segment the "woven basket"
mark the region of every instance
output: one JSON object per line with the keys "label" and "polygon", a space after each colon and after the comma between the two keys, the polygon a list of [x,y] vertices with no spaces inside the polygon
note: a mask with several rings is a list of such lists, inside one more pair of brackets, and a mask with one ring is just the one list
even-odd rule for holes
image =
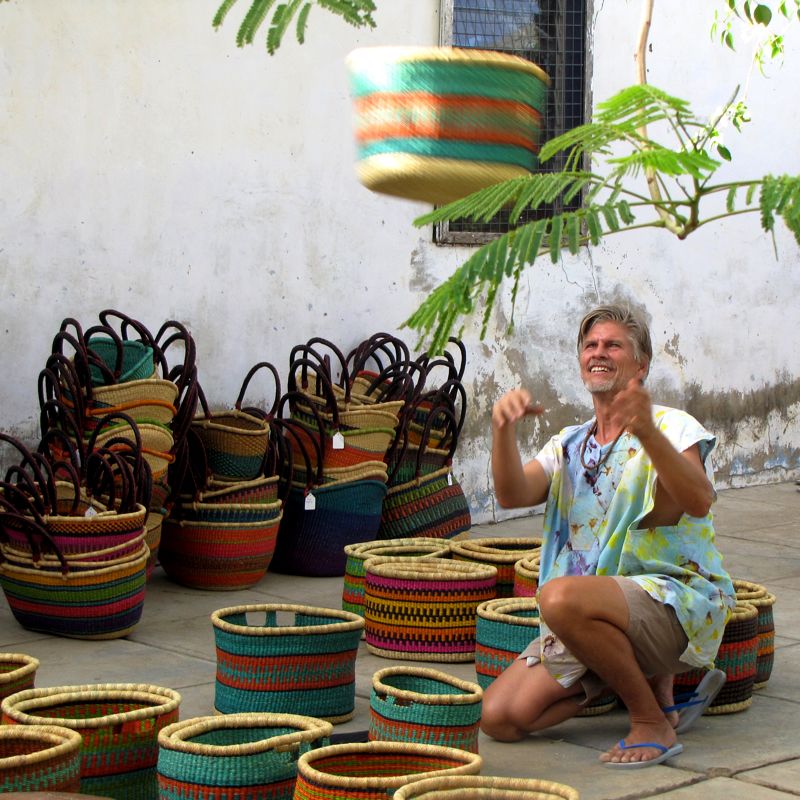
{"label": "woven basket", "polygon": [[0,727],[0,793],[19,792],[78,792],[80,788],[82,736],[77,732],[64,727],[32,725],[9,725]]}
{"label": "woven basket", "polygon": [[228,591],[251,587],[260,581],[268,570],[274,553],[282,515],[279,502],[272,504],[272,518],[266,521],[225,523],[178,520],[167,517],[164,523],[159,555],[160,564],[169,578],[185,586],[216,591]]}
{"label": "woven basket", "polygon": [[27,690],[5,699],[1,705],[3,723],[23,725],[59,725],[78,732],[82,736],[80,791],[89,794],[131,800],[151,800],[157,796],[156,766],[158,754],[157,736],[161,729],[178,720],[181,695],[170,689],[151,685],[129,684],[92,684]]}
{"label": "woven basket", "polygon": [[[758,626],[758,609],[749,603],[738,602],[724,630],[721,643],[714,665],[726,673],[726,682],[715,699],[703,713],[709,715],[733,713],[745,710],[752,704],[752,695],[755,679],[759,645]],[[674,679],[674,693],[678,695],[695,691],[706,670],[693,670],[676,675]]]}
{"label": "woven basket", "polygon": [[151,377],[114,385],[95,387],[88,401],[87,416],[98,417],[114,411],[123,411],[136,421],[151,421],[167,423],[172,420],[176,412],[176,402],[178,398],[178,387],[172,381]]}
{"label": "woven basket", "polygon": [[348,545],[344,548],[346,560],[342,598],[342,609],[364,616],[365,571],[364,564],[367,559],[374,556],[416,558],[450,558],[450,547],[448,542],[421,537],[415,538],[388,540],[376,540]]}
{"label": "woven basket", "polygon": [[204,446],[209,466],[215,477],[249,480],[256,479],[259,475],[269,442],[269,424],[265,420],[237,410],[218,413],[211,418],[197,417],[192,423],[192,428],[198,435]]}
{"label": "woven basket", "polygon": [[[145,379],[152,375],[154,370],[154,356],[152,347],[136,340],[122,340],[122,358],[116,383]],[[117,368],[118,349],[114,339],[102,336],[91,336],[87,341],[88,348],[105,363],[111,372],[116,372]],[[104,376],[100,369],[93,364],[90,368],[93,385],[99,386],[105,383]]]}
{"label": "woven basket", "polygon": [[742,580],[733,580],[737,602],[746,602],[758,608],[758,652],[754,690],[763,688],[770,678],[774,662],[775,642],[775,632],[773,607],[777,598],[762,585]]}
{"label": "woven basket", "polygon": [[393,800],[579,800],[580,796],[578,791],[568,785],[535,779],[519,779],[507,777],[483,776],[455,776],[451,777],[438,777],[414,781],[403,786],[394,793]]}
{"label": "woven basket", "polygon": [[515,564],[521,559],[533,557],[538,553],[542,543],[542,539],[500,537],[477,539],[463,539],[451,543],[452,559],[490,564],[497,568],[497,597],[511,597],[514,593]]}
{"label": "woven basket", "polygon": [[146,577],[149,580],[158,561],[158,552],[161,540],[164,517],[163,513],[154,510],[149,513],[145,527],[145,541],[149,549],[149,557],[146,566]]}
{"label": "woven basket", "polygon": [[158,781],[161,797],[188,800],[228,800],[232,797],[277,800],[292,800],[296,779],[298,757],[313,748],[327,745],[333,727],[330,723],[309,717],[285,714],[229,714],[215,717],[200,717],[174,723],[159,732]]}
{"label": "woven basket", "polygon": [[109,639],[123,637],[132,631],[140,619],[143,607],[146,581],[146,566],[151,552],[143,541],[138,555],[119,564],[62,575],[59,570],[49,571],[7,563],[0,565],[0,581],[10,608],[16,619],[24,628],[49,634],[82,639]]}
{"label": "woven basket", "polygon": [[197,502],[180,505],[179,518],[186,523],[196,522],[212,524],[221,523],[231,524],[236,523],[245,523],[250,524],[272,522],[281,515],[282,503],[278,500],[271,503],[213,503]]}
{"label": "woven basket", "polygon": [[482,602],[494,598],[497,570],[494,566],[439,559],[430,560],[374,557],[365,562],[365,635],[368,651],[384,657],[446,662],[472,661],[475,656],[476,609]]}
{"label": "woven basket", "polygon": [[234,481],[210,480],[205,491],[200,492],[197,496],[197,501],[204,503],[222,503],[263,504],[275,502],[278,498],[278,475],[267,477],[261,477],[248,481]]}
{"label": "woven basket", "polygon": [[482,705],[483,691],[478,685],[433,669],[402,666],[381,669],[373,675],[370,708],[369,739],[429,744],[460,748],[474,753],[478,753],[478,736]]}
{"label": "woven basket", "polygon": [[539,555],[528,558],[524,558],[514,564],[514,576],[513,595],[519,597],[535,597],[538,591],[539,577]]}
{"label": "woven basket", "polygon": [[36,673],[40,663],[36,658],[25,654],[8,652],[0,654],[0,701],[10,695],[23,690],[34,688]]}
{"label": "woven basket", "polygon": [[[355,660],[364,622],[359,616],[345,611],[294,604],[237,605],[215,611],[211,618],[215,636],[217,660],[215,702],[217,712],[226,714],[240,712],[298,713],[338,723],[352,719],[355,706]],[[248,616],[261,615],[262,624],[250,624]],[[290,614],[291,618],[286,625],[280,622],[278,613]]]}
{"label": "woven basket", "polygon": [[530,174],[538,167],[538,142],[549,79],[541,69],[523,58],[495,52],[444,47],[380,47],[357,49],[348,56],[347,63],[355,109],[355,135],[358,146],[357,178],[372,191],[438,204],[446,203],[498,182]]}
{"label": "woven basket", "polygon": [[519,598],[500,598],[483,602],[477,609],[475,663],[478,683],[484,690],[489,687],[496,677],[502,673],[539,634],[539,614],[537,600],[531,596]]}
{"label": "woven basket", "polygon": [[430,745],[372,741],[374,742],[333,745],[303,754],[298,761],[298,774],[294,798],[298,800],[388,800],[396,790],[410,781],[429,777],[478,774],[482,765],[481,756],[459,749]]}

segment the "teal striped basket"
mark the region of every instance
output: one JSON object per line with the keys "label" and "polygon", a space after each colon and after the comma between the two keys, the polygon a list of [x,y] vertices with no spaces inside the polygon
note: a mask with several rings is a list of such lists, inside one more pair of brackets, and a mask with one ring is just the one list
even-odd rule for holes
{"label": "teal striped basket", "polygon": [[435,669],[401,666],[381,669],[373,675],[370,708],[369,739],[419,743],[453,747],[477,753],[479,725],[481,715],[483,691],[480,686]]}
{"label": "teal striped basket", "polygon": [[218,713],[297,713],[337,723],[352,719],[355,707],[355,659],[365,620],[348,611],[292,604],[255,604],[225,608],[215,611],[211,618],[214,629],[217,661],[215,693],[215,708]]}
{"label": "teal striped basket", "polygon": [[26,725],[5,725],[0,728],[0,793],[57,792],[76,792],[80,791],[82,738],[79,732],[58,726]]}
{"label": "teal striped basket", "polygon": [[158,782],[160,800],[231,800],[235,798],[258,800],[292,800],[296,781],[297,759],[306,752],[329,743],[332,725],[326,721],[298,715],[258,714],[241,713],[188,719],[166,727],[159,733]]}

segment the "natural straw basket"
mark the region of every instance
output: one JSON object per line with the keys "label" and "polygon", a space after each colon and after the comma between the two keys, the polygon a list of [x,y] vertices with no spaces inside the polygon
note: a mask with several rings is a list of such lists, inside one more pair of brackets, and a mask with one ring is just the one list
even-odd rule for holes
{"label": "natural straw basket", "polygon": [[347,63],[355,109],[355,135],[358,147],[357,175],[362,184],[374,191],[437,204],[446,203],[493,184],[532,173],[538,167],[538,142],[549,79],[539,67],[520,57],[494,52],[446,47],[379,47],[357,49],[348,56]]}
{"label": "natural straw basket", "polygon": [[770,678],[774,661],[775,643],[775,635],[773,607],[777,598],[762,585],[742,580],[733,580],[733,585],[736,592],[737,602],[746,602],[758,608],[758,652],[754,690],[763,688]]}
{"label": "natural straw basket", "polygon": [[[218,609],[211,616],[215,636],[217,661],[215,698],[215,708],[218,713],[251,712],[299,713],[337,723],[352,719],[355,707],[355,661],[364,621],[359,615],[340,610],[292,604],[257,604]],[[280,624],[278,613],[290,614],[290,624]],[[262,624],[249,624],[248,615],[263,618]]]}
{"label": "natural straw basket", "polygon": [[478,753],[478,735],[482,706],[483,691],[478,685],[433,669],[403,666],[381,669],[373,675],[370,708],[369,739],[429,744],[460,748],[474,753]]}
{"label": "natural straw basket", "polygon": [[494,598],[497,572],[496,568],[489,565],[452,561],[438,558],[429,560],[373,557],[365,561],[365,637],[368,650],[374,654],[386,657],[445,662],[472,661],[475,655],[476,608],[484,601]]}
{"label": "natural straw basket", "polygon": [[34,688],[36,672],[40,664],[39,660],[29,655],[18,653],[0,653],[0,702],[6,697],[22,690]]}
{"label": "natural straw basket", "polygon": [[514,578],[513,595],[519,597],[535,597],[538,591],[539,577],[539,555],[528,558],[524,558],[515,563],[514,568]]}
{"label": "natural straw basket", "polygon": [[32,725],[10,725],[0,727],[0,793],[19,792],[79,792],[81,779],[81,755],[82,737],[78,732],[64,727]]}
{"label": "natural straw basket", "polygon": [[1,704],[3,724],[38,725],[58,725],[78,731],[83,737],[80,790],[85,793],[131,800],[151,800],[157,796],[156,766],[158,754],[157,736],[160,729],[178,720],[180,695],[171,689],[145,684],[95,684],[41,688],[23,691],[5,699]]}
{"label": "natural straw basket", "polygon": [[342,609],[363,615],[363,609],[365,584],[365,561],[373,556],[419,558],[450,558],[450,547],[448,541],[422,537],[387,540],[376,540],[346,545],[344,549],[346,560],[342,599]]}
{"label": "natural straw basket", "polygon": [[229,714],[220,716],[195,718],[173,723],[159,733],[158,780],[161,797],[188,800],[227,800],[234,797],[270,800],[292,800],[296,779],[298,757],[311,749],[327,745],[333,726],[328,722],[300,715],[254,714]]}
{"label": "natural straw basket", "polygon": [[[721,643],[714,665],[726,673],[727,680],[717,696],[704,713],[710,715],[732,713],[746,710],[752,703],[753,686],[755,681],[758,650],[758,609],[749,603],[738,602],[724,630]],[[695,691],[706,670],[693,670],[674,676],[674,693],[678,695]]]}
{"label": "natural straw basket", "polygon": [[451,542],[452,559],[490,564],[497,568],[497,597],[511,597],[514,593],[515,565],[521,559],[534,557],[539,551],[542,543],[542,539],[501,537],[478,539],[464,539]]}
{"label": "natural straw basket", "polygon": [[411,780],[444,775],[474,775],[480,772],[482,760],[479,755],[458,749],[431,745],[375,741],[371,742],[334,745],[306,753],[298,760],[298,774],[294,800],[389,800],[396,790]]}
{"label": "natural straw basket", "polygon": [[577,790],[567,785],[543,780],[488,776],[449,776],[430,778],[411,782],[400,788],[394,793],[393,800],[579,800],[580,796]]}

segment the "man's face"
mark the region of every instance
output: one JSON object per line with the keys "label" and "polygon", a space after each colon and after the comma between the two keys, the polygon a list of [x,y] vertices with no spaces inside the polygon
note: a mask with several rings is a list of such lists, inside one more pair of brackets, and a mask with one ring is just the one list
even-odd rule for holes
{"label": "man's face", "polygon": [[633,377],[643,380],[647,372],[646,363],[640,364],[635,360],[633,346],[626,328],[617,322],[604,321],[593,325],[587,333],[582,344],[579,359],[582,380],[588,391],[593,394],[610,393],[614,394],[622,390]]}

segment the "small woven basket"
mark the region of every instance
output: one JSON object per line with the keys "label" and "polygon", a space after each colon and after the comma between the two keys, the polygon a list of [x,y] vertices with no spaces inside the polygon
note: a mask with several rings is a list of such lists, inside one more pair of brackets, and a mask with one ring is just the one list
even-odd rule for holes
{"label": "small woven basket", "polygon": [[580,800],[579,792],[568,785],[536,779],[519,779],[507,777],[483,776],[453,776],[451,777],[437,777],[414,781],[403,786],[394,793],[393,800]]}
{"label": "small woven basket", "polygon": [[733,585],[736,592],[737,602],[746,602],[758,608],[758,651],[755,682],[753,688],[757,690],[765,687],[771,675],[774,662],[775,642],[774,614],[773,607],[777,598],[762,585],[742,580],[733,580]]}
{"label": "small woven basket", "polygon": [[97,684],[89,685],[65,686],[26,690],[6,698],[1,707],[3,725],[58,725],[77,731],[83,739],[81,754],[80,791],[87,794],[135,800],[151,800],[157,796],[156,766],[158,755],[157,737],[161,729],[178,720],[180,695],[171,689],[150,685],[128,684]]}
{"label": "small woven basket", "polygon": [[441,559],[413,559],[372,557],[365,562],[365,637],[368,650],[374,654],[391,658],[447,662],[473,661],[475,655],[476,608],[483,602],[494,598],[497,572],[494,566]]}
{"label": "small woven basket", "polygon": [[269,442],[269,425],[267,421],[238,410],[217,413],[210,418],[198,417],[192,422],[192,428],[198,435],[204,446],[209,466],[215,477],[249,480],[256,479],[260,473]]}
{"label": "small woven basket", "polygon": [[82,737],[78,732],[59,726],[24,725],[9,725],[0,727],[0,793],[65,792],[73,793],[80,791],[81,773],[81,755]]}
{"label": "small woven basket", "polygon": [[7,652],[9,653],[0,653],[0,702],[6,697],[22,690],[34,688],[36,672],[40,664],[39,660],[34,657],[24,654]]}
{"label": "small woven basket", "polygon": [[303,754],[298,761],[298,774],[294,800],[389,800],[398,788],[413,780],[444,775],[477,775],[480,771],[482,760],[479,755],[459,749],[430,745],[373,741],[374,742],[333,745]]}
{"label": "small woven basket", "polygon": [[539,577],[539,555],[528,558],[524,558],[515,563],[514,568],[514,576],[513,595],[519,597],[535,597],[538,591]]}
{"label": "small woven basket", "polygon": [[229,714],[215,717],[200,717],[174,723],[159,732],[158,781],[161,797],[188,800],[227,800],[234,797],[276,800],[292,800],[296,779],[298,757],[311,749],[327,745],[333,728],[329,722],[299,715],[255,714]]}
{"label": "small woven basket", "polygon": [[370,708],[369,739],[429,744],[460,748],[474,753],[478,753],[478,738],[483,692],[480,686],[433,669],[403,666],[381,669],[373,675]]}
{"label": "small woven basket", "polygon": [[[758,631],[758,609],[749,603],[738,602],[724,630],[721,643],[714,665],[726,673],[726,682],[715,699],[703,713],[709,715],[733,713],[746,710],[752,703],[753,686],[755,681],[759,642]],[[692,670],[676,675],[674,679],[674,693],[678,695],[695,691],[706,670]]]}
{"label": "small woven basket", "polygon": [[[364,622],[358,615],[339,610],[292,604],[258,604],[230,607],[215,611],[211,617],[215,637],[217,663],[215,697],[215,710],[224,714],[242,712],[299,713],[337,723],[352,719],[355,707],[355,660]],[[278,613],[289,614],[288,624],[281,624]],[[248,618],[259,616],[261,624],[251,624]]]}
{"label": "small woven basket", "polygon": [[422,558],[450,558],[450,547],[447,541],[419,537],[414,538],[387,540],[375,540],[347,545],[344,549],[346,559],[342,599],[342,609],[364,616],[365,571],[364,564],[367,559],[374,556],[391,557]]}
{"label": "small woven basket", "polygon": [[500,537],[477,539],[462,539],[451,543],[452,558],[456,560],[467,561],[494,565],[497,569],[497,598],[514,596],[515,566],[519,560],[536,556],[542,544],[542,539]]}

